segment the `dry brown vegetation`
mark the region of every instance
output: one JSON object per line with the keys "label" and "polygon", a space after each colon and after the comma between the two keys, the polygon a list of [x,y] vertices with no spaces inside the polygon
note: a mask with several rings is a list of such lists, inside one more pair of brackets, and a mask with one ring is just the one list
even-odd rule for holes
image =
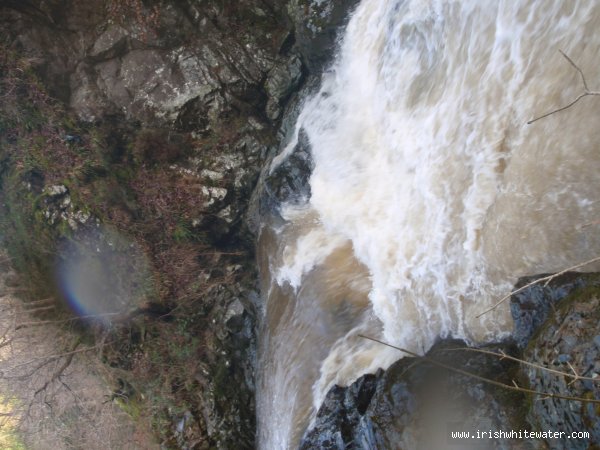
{"label": "dry brown vegetation", "polygon": [[[207,334],[214,293],[227,286],[236,275],[213,268],[232,264],[243,258],[237,249],[228,249],[228,255],[212,247],[194,222],[205,214],[203,191],[197,176],[171,166],[172,162],[185,157],[188,145],[198,145],[184,135],[155,130],[140,130],[115,118],[93,124],[80,124],[47,95],[26,61],[0,44],[0,235],[15,269],[22,273],[20,290],[30,317],[19,331],[43,331],[45,326],[57,326],[57,332],[65,341],[47,337],[41,339],[63,344],[45,367],[52,370],[40,378],[41,385],[31,384],[31,394],[44,405],[46,397],[43,393],[54,389],[81,402],[82,394],[72,395],[73,386],[63,383],[78,362],[99,368],[112,388],[104,410],[115,404],[142,423],[150,422],[164,443],[172,441],[172,420],[190,410],[199,422],[195,429],[202,429],[201,395],[210,374],[206,355],[215,353],[213,337]],[[67,186],[73,207],[88,210],[94,219],[122,233],[144,251],[150,263],[153,289],[145,303],[126,317],[114,321],[108,329],[74,317],[66,307],[54,277],[58,243],[72,238],[73,230],[62,220],[50,225],[44,214],[45,202],[44,188],[53,185]],[[32,340],[31,347],[48,354],[48,349]],[[4,365],[0,370],[10,374],[15,368]],[[124,392],[118,383],[132,387]]]}
{"label": "dry brown vegetation", "polygon": [[157,129],[144,129],[137,133],[132,146],[132,153],[134,160],[144,164],[161,164],[173,162],[185,155],[186,151],[190,147],[192,143],[189,136],[163,129]]}
{"label": "dry brown vegetation", "polygon": [[0,401],[3,406],[0,427],[10,427],[11,435],[5,448],[14,450],[27,448],[60,449],[66,448],[107,449],[151,449],[158,448],[150,431],[142,421],[135,422],[114,402],[106,401],[112,395],[111,385],[116,383],[115,374],[100,363],[97,355],[107,343],[93,344],[82,338],[78,330],[78,321],[63,315],[62,319],[40,320],[35,313],[52,304],[47,300],[25,304],[11,295],[5,281],[13,276],[7,264],[3,264],[0,279]]}
{"label": "dry brown vegetation", "polygon": [[147,8],[142,0],[106,0],[106,8],[109,22],[113,22],[122,25],[133,23],[137,29],[137,33],[142,41],[147,41],[149,37],[155,36],[159,23],[161,12],[160,7],[156,5]]}

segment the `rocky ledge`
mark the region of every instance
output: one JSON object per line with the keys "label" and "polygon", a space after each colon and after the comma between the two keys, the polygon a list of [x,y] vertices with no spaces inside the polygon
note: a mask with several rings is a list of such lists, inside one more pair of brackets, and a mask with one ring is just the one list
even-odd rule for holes
{"label": "rocky ledge", "polygon": [[[314,427],[305,433],[300,449],[430,449],[447,448],[451,445],[467,445],[471,448],[524,449],[551,448],[589,449],[600,445],[600,322],[600,275],[569,273],[553,279],[548,285],[536,284],[512,296],[511,308],[515,324],[514,338],[509,341],[474,349],[461,342],[441,340],[422,358],[405,357],[386,370],[364,376],[348,387],[333,386],[317,414]],[[558,438],[546,436],[514,439],[452,440],[451,432],[469,431],[474,436],[478,431],[560,431],[566,433]],[[590,437],[581,439],[566,439],[567,433],[587,431]],[[519,281],[517,288],[536,280],[530,277]],[[528,393],[523,390],[537,391],[540,395]],[[505,358],[503,354],[520,360]]]}

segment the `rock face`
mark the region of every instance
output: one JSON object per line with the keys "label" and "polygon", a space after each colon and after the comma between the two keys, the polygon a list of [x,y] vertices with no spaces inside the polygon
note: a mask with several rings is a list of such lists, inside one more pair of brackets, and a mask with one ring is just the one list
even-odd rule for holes
{"label": "rock face", "polygon": [[307,135],[301,130],[299,134],[299,139],[292,152],[281,164],[273,168],[268,174],[264,180],[261,187],[264,191],[261,200],[261,210],[265,212],[270,211],[276,211],[283,203],[294,204],[304,203],[310,199],[310,188],[309,179],[314,167],[310,151],[310,146]]}
{"label": "rock face", "polygon": [[277,66],[270,72],[265,85],[266,92],[268,95],[268,102],[266,108],[267,116],[274,121],[278,118],[281,112],[281,105],[285,102],[300,83],[303,75],[302,70],[303,66],[301,60],[297,57],[293,57],[283,65]]}
{"label": "rock face", "polygon": [[[135,322],[124,327],[134,338],[107,362],[131,373],[131,384],[141,391],[157,367],[178,367],[159,375],[156,392],[171,391],[165,398],[176,401],[176,407],[164,407],[158,422],[164,445],[176,448],[254,448],[253,370],[257,300],[251,233],[246,233],[249,201],[259,177],[293,127],[302,96],[318,87],[320,72],[333,55],[338,33],[355,1],[314,0],[221,2],[216,0],[148,1],[11,0],[0,3],[0,46],[20,57],[14,73],[33,72],[60,107],[44,96],[43,118],[32,115],[25,104],[23,115],[35,125],[19,128],[20,121],[3,121],[13,126],[2,145],[15,146],[19,139],[32,144],[27,161],[33,161],[33,168],[22,166],[18,149],[0,150],[0,182],[14,190],[5,206],[13,220],[13,231],[42,236],[48,246],[32,258],[21,234],[14,238],[15,252],[24,255],[24,268],[34,260],[43,275],[54,263],[43,260],[62,240],[89,227],[110,226],[124,232],[148,253],[156,282],[154,295],[135,312]],[[292,155],[260,189],[263,209],[276,210],[283,201],[303,201],[310,196],[308,181],[312,167],[308,140],[302,135]],[[29,78],[21,80],[32,96],[40,94]]]}
{"label": "rock face", "polygon": [[[413,358],[405,358],[392,365],[386,372],[380,370],[376,375],[366,375],[347,388],[333,387],[318,413],[316,425],[304,438],[301,449],[442,449],[450,444],[465,445],[458,439],[454,441],[450,438],[450,431],[506,430],[522,428],[523,413],[519,410],[524,398],[520,394],[505,393],[500,389],[460,373],[453,372],[427,362],[420,363]],[[510,372],[516,364],[501,360],[497,357],[465,351],[463,342],[456,341],[443,341],[432,348],[426,357],[441,364],[457,367],[472,374],[502,382],[508,381]],[[490,448],[511,449],[509,440],[495,440],[493,445],[483,440],[484,445],[475,448]],[[487,348],[492,351],[510,351],[509,346]],[[537,448],[530,442],[525,448]]]}
{"label": "rock face", "polygon": [[[26,55],[52,94],[70,106],[83,121],[93,122],[116,116],[145,127],[161,127],[192,134],[203,141],[194,151],[199,155],[186,169],[194,170],[207,190],[216,183],[209,173],[221,174],[218,183],[225,190],[209,197],[207,207],[212,216],[204,221],[207,229],[222,235],[241,221],[247,200],[267,157],[277,152],[273,132],[290,99],[297,105],[293,95],[308,79],[315,89],[321,71],[333,55],[337,38],[357,0],[333,1],[293,0],[288,3],[256,0],[228,6],[215,2],[163,2],[153,8],[139,1],[73,2],[54,0],[49,2],[12,2],[1,10],[0,21],[11,46]],[[302,137],[298,151],[276,174],[272,190],[279,201],[289,199],[292,189],[298,188],[303,196],[307,195],[306,182],[311,170],[308,142]],[[288,108],[284,122],[296,116],[297,107]],[[207,146],[217,150],[207,152]]]}
{"label": "rock face", "polygon": [[[215,122],[241,108],[262,110],[266,101],[264,84],[278,65],[283,68],[299,66],[298,58],[278,54],[286,35],[285,17],[277,2],[248,2],[241,6],[219,7],[217,2],[164,2],[151,8],[140,2],[69,2],[56,0],[52,2],[23,2],[4,12],[4,25],[15,39],[14,44],[36,59],[35,64],[55,95],[64,100],[85,120],[93,120],[122,111],[126,117],[150,123],[169,123],[177,119],[184,123],[186,113],[192,109],[203,114],[191,120]],[[279,77],[279,90],[285,91],[294,80]]]}
{"label": "rock face", "polygon": [[[467,445],[471,448],[526,449],[548,448],[555,449],[569,448],[580,449],[594,448],[600,444],[599,437],[600,414],[597,404],[553,398],[551,394],[600,401],[600,315],[600,276],[596,274],[581,274],[569,273],[553,279],[548,285],[534,285],[511,297],[511,305],[516,331],[513,341],[483,348],[498,354],[502,352],[520,358],[535,366],[520,364],[496,356],[468,351],[461,342],[440,341],[425,356],[439,364],[407,358],[401,359],[387,370],[364,376],[348,387],[334,386],[329,392],[317,415],[314,427],[306,433],[301,444],[301,449],[442,449],[452,445]],[[478,431],[561,431],[565,433],[561,438],[457,440],[450,439],[450,431],[469,431],[474,434]],[[536,398],[489,384],[463,372],[513,386],[513,380],[520,386],[550,395]],[[587,378],[577,380],[547,371],[541,367]],[[567,439],[566,434],[587,431],[590,436],[579,439]],[[521,279],[516,286],[522,286],[539,277]],[[441,368],[439,363],[459,369],[462,373]]]}
{"label": "rock face", "polygon": [[[559,279],[553,289],[568,289],[575,283],[585,287],[580,287],[562,301],[548,314],[548,318],[536,332],[524,352],[524,359],[539,366],[546,367],[573,375],[578,374],[586,380],[563,377],[534,367],[523,368],[531,390],[570,397],[600,400],[600,277],[592,275],[577,276],[570,273],[571,280],[564,280],[561,287]],[[568,439],[564,437],[548,442],[551,448],[562,448],[585,449],[600,445],[600,409],[597,404],[580,402],[554,398],[547,398],[543,400],[531,402],[528,419],[534,428],[560,430],[570,434],[574,432],[587,431],[591,435],[582,439]]]}
{"label": "rock face", "polygon": [[[261,218],[271,214],[277,218],[281,207],[284,203],[299,204],[310,200],[309,180],[314,166],[310,151],[310,142],[305,132],[300,129],[296,140],[295,124],[302,107],[302,99],[315,93],[320,85],[320,77],[322,72],[332,60],[341,34],[354,7],[358,4],[359,0],[332,1],[328,0],[289,0],[286,8],[289,18],[293,25],[293,32],[288,35],[287,42],[294,42],[293,48],[300,54],[303,63],[302,70],[302,88],[298,93],[289,97],[289,88],[283,89],[277,86],[277,91],[282,92],[282,98],[289,98],[286,107],[271,114],[269,109],[273,103],[270,99],[267,105],[267,113],[270,118],[281,117],[278,133],[278,144],[271,147],[259,181],[253,196],[246,221],[252,231],[256,233],[260,227]],[[279,68],[273,71],[273,80],[267,83],[267,91],[274,91],[279,79],[285,80],[284,85],[295,86],[298,76],[292,75],[298,71],[293,64],[288,68]],[[272,165],[292,141],[296,141],[293,148],[278,164]],[[294,81],[289,84],[288,79]]]}
{"label": "rock face", "polygon": [[360,0],[341,0],[337,1],[317,0],[290,0],[287,7],[288,13],[295,26],[295,35],[298,48],[304,57],[308,68],[312,71],[322,70],[329,60],[336,47],[336,40],[339,36],[339,30],[345,25],[350,11],[358,4]]}
{"label": "rock face", "polygon": [[[546,285],[538,283],[516,294],[511,297],[511,313],[515,323],[515,329],[513,333],[513,338],[519,347],[524,348],[534,333],[547,319],[555,304],[563,299],[575,290],[587,285],[592,281],[589,277],[571,273],[553,279]],[[519,280],[514,288],[518,289],[545,275],[531,277],[526,277]]]}
{"label": "rock face", "polygon": [[[302,81],[304,70],[303,59],[293,45],[293,35],[284,5],[270,1],[253,1],[223,6],[218,2],[164,2],[151,7],[140,1],[74,2],[56,0],[48,2],[12,2],[0,10],[0,22],[10,46],[28,57],[32,65],[52,94],[71,107],[82,120],[92,123],[115,117],[142,127],[157,127],[190,134],[196,139],[193,151],[198,156],[183,168],[194,171],[208,198],[206,207],[211,216],[203,224],[217,235],[217,241],[239,226],[249,195],[255,184],[274,134],[270,121],[278,118],[285,103]],[[219,174],[219,181],[210,173]]]}

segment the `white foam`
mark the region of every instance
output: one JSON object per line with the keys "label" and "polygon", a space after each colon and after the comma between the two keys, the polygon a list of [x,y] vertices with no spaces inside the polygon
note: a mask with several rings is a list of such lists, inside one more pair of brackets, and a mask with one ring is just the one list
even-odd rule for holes
{"label": "white foam", "polygon": [[[479,319],[475,317],[507,292],[519,276],[558,270],[600,254],[600,238],[595,227],[600,213],[597,197],[600,190],[597,117],[600,112],[600,102],[590,96],[568,110],[527,126],[528,120],[571,102],[583,90],[578,72],[557,52],[562,50],[581,66],[590,85],[600,86],[600,33],[600,3],[593,0],[570,1],[482,0],[363,0],[349,22],[336,63],[324,78],[320,92],[306,102],[295,129],[307,131],[315,167],[310,180],[312,196],[305,209],[318,218],[319,227],[310,226],[294,234],[295,240],[280,243],[288,249],[276,270],[278,283],[302,288],[302,279],[344,243],[350,240],[355,256],[370,273],[369,302],[378,326],[367,328],[395,345],[425,352],[438,336],[454,336],[477,342],[504,337],[513,327],[506,304]],[[321,365],[320,378],[314,380],[314,410],[333,382],[347,382],[367,370],[390,364],[389,353],[356,342],[352,327],[338,339]],[[273,164],[281,163],[293,148],[295,139]],[[300,226],[291,215],[290,226]]]}

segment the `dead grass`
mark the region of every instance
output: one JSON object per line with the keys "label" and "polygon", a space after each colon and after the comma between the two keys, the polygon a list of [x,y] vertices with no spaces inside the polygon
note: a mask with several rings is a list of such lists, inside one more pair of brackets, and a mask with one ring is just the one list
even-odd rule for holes
{"label": "dead grass", "polygon": [[[4,416],[4,431],[0,437],[2,448],[11,449],[54,450],[72,448],[84,448],[92,450],[119,449],[159,449],[145,421],[134,421],[113,402],[107,401],[112,391],[110,384],[114,382],[114,374],[97,360],[95,351],[87,352],[84,346],[79,348],[76,353],[66,351],[79,341],[68,324],[20,327],[22,323],[35,323],[38,319],[22,307],[23,303],[9,295],[1,295],[0,300],[0,332],[2,343],[0,350],[0,394]],[[5,270],[0,275],[0,293],[6,290],[5,280],[8,274]]]}
{"label": "dead grass", "polygon": [[[200,179],[190,172],[169,166],[172,161],[186,155],[177,145],[188,142],[186,136],[170,137],[162,132],[135,133],[131,128],[110,123],[84,126],[71,119],[62,106],[47,96],[24,60],[0,46],[0,233],[15,266],[29,284],[25,289],[33,301],[48,297],[58,298],[53,281],[56,242],[70,237],[69,228],[63,224],[50,225],[44,217],[42,188],[55,184],[66,184],[73,204],[86,207],[103,225],[113,227],[136,243],[150,259],[154,292],[147,304],[165,309],[167,314],[151,315],[151,308],[140,308],[128,323],[116,323],[109,331],[84,325],[56,301],[50,309],[31,314],[17,336],[28,337],[27,346],[14,347],[15,364],[26,348],[34,358],[64,353],[75,346],[79,337],[85,340],[71,360],[60,357],[36,371],[40,379],[10,385],[29,406],[34,396],[34,411],[26,431],[44,437],[47,448],[59,449],[66,439],[86,443],[79,448],[153,448],[134,439],[139,434],[146,435],[147,429],[138,430],[123,413],[153,422],[154,429],[165,441],[172,438],[172,425],[175,415],[190,409],[196,418],[195,433],[205,436],[200,409],[202,389],[206,388],[210,358],[216,358],[214,327],[209,322],[217,291],[232,282],[232,275],[215,269],[241,257],[234,249],[227,256],[209,245],[194,223],[206,213],[204,192]],[[101,403],[114,394],[101,380],[111,380],[114,370],[120,371],[120,379],[138,380],[136,402],[126,401],[119,410],[112,401]],[[231,130],[206,147],[215,151],[235,136]],[[94,447],[94,439],[102,439],[106,442],[128,442],[122,445]],[[51,423],[44,421],[48,411],[46,402],[58,402],[49,416],[57,418]],[[128,424],[125,428],[105,428],[112,424]],[[3,366],[0,370],[14,374],[14,368]],[[30,325],[41,320],[51,322],[40,326]],[[124,136],[115,141],[110,137],[120,133]],[[85,436],[74,434],[78,425]],[[97,432],[90,424],[99,420]],[[0,313],[0,322],[8,317]]]}

